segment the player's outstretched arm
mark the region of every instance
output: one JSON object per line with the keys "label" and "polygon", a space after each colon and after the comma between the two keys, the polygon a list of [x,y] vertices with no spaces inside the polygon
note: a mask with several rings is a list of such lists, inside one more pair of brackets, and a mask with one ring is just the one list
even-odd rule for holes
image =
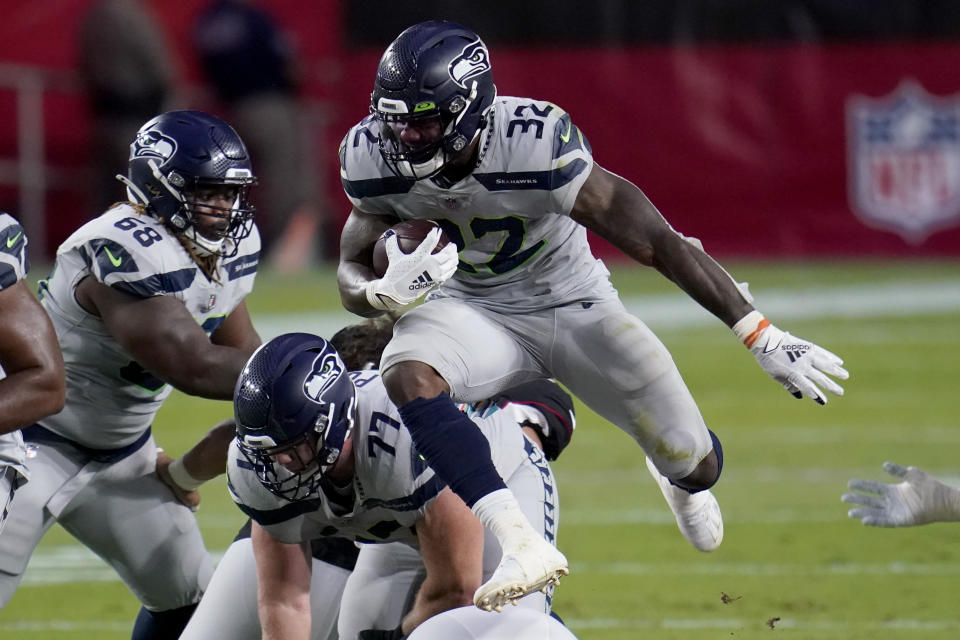
{"label": "player's outstretched arm", "polygon": [[46,312],[30,291],[24,280],[0,291],[0,363],[7,376],[0,381],[0,435],[29,425],[46,416],[60,411],[64,405],[65,390],[64,363],[55,332]]}
{"label": "player's outstretched arm", "polygon": [[162,451],[158,452],[156,471],[161,480],[169,487],[180,502],[194,510],[199,505],[200,496],[197,490],[203,483],[216,477],[226,471],[229,447],[236,435],[236,426],[233,417],[216,424],[195,446],[175,460]]}
{"label": "player's outstretched arm", "polygon": [[252,525],[251,536],[257,570],[258,590],[258,608],[263,640],[309,640],[311,636],[310,587],[311,583],[312,560],[308,543],[288,544],[277,541],[255,521]]}
{"label": "player's outstretched arm", "polygon": [[[210,341],[215,345],[234,348],[240,350],[248,358],[260,346],[262,342],[252,323],[245,301],[241,301],[225,319],[210,337]],[[239,370],[236,376],[239,377]]]}
{"label": "player's outstretched arm", "polygon": [[460,498],[447,488],[443,490],[427,510],[425,516],[417,525],[417,534],[427,575],[417,595],[412,609],[403,620],[402,629],[406,635],[426,619],[442,611],[472,604],[474,593],[482,581],[483,528],[480,522]]}
{"label": "player's outstretched arm", "polygon": [[828,402],[823,390],[842,396],[843,388],[828,376],[843,380],[849,377],[839,357],[809,341],[798,338],[774,326],[752,306],[749,294],[737,284],[727,271],[702,250],[702,246],[674,230],[641,191],[632,183],[596,165],[577,196],[571,217],[604,238],[642,264],[653,267],[676,284],[701,305],[728,325],[750,350],[763,370],[797,398],[806,396],[821,404]]}
{"label": "player's outstretched arm", "polygon": [[849,517],[861,520],[865,525],[884,527],[900,527],[920,525],[929,523],[960,521],[960,489],[943,484],[921,469],[912,466],[906,467],[890,462],[883,462],[883,468],[892,475],[903,480],[899,483],[891,484],[855,479],[850,480],[848,487],[858,493],[846,493],[841,496],[842,501],[856,506],[848,511]]}
{"label": "player's outstretched arm", "polygon": [[[180,502],[193,509],[199,505],[201,495],[195,490],[205,482],[225,472],[229,447],[235,436],[236,428],[232,417],[217,424],[193,447],[177,459],[172,459],[160,450],[158,454],[156,472],[163,482],[168,485]],[[252,354],[262,341],[252,325],[245,302],[241,302],[210,337],[210,341],[216,345],[237,349],[246,354]]]}
{"label": "player's outstretched arm", "polygon": [[[77,299],[87,311],[100,316],[109,332],[142,366],[156,376],[188,394],[214,399],[231,400],[235,382],[250,353],[249,344],[245,343],[243,348],[215,344],[208,337],[180,301],[170,296],[136,297],[116,290],[88,277],[77,286]],[[241,316],[245,311],[245,307],[237,307]],[[229,316],[224,324],[231,322]]]}

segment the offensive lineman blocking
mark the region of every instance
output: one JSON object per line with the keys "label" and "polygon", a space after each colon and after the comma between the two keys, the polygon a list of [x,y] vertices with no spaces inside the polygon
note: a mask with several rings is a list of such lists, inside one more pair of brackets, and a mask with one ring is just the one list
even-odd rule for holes
{"label": "offensive lineman blocking", "polygon": [[[345,308],[364,316],[412,303],[427,291],[416,287],[417,279],[441,283],[422,305],[403,315],[381,361],[384,383],[421,455],[498,537],[505,553],[502,565],[474,596],[478,607],[495,608],[568,573],[566,559],[531,530],[487,455],[484,439],[450,400],[473,402],[530,378],[555,377],[596,412],[619,427],[640,444],[685,537],[698,549],[712,551],[722,539],[722,518],[710,490],[723,469],[720,441],[707,427],[666,348],[642,322],[625,311],[602,263],[592,257],[585,232],[589,228],[640,263],[657,269],[725,323],[751,351],[762,368],[793,395],[826,403],[821,387],[840,396],[842,388],[825,374],[847,379],[839,357],[779,329],[762,316],[729,274],[692,241],[674,230],[636,186],[595,164],[587,138],[560,107],[545,101],[496,95],[488,49],[476,33],[452,22],[429,21],[412,26],[395,38],[379,62],[369,115],[346,134],[340,149],[342,183],[353,208],[342,233],[338,283]],[[439,230],[408,256],[400,253],[394,238],[387,241],[389,269],[378,279],[371,268],[371,249],[379,235],[400,219],[436,219],[454,243],[433,255]]]}
{"label": "offensive lineman blocking", "polygon": [[[266,637],[308,638],[310,589],[309,553],[294,546],[321,536],[346,536],[366,543],[343,593],[339,624],[339,637],[353,640],[366,631],[389,629],[399,638],[436,613],[468,603],[482,576],[489,576],[499,561],[500,548],[466,506],[450,491],[416,451],[375,370],[347,373],[341,360],[326,341],[308,334],[287,334],[269,341],[252,357],[238,383],[235,398],[237,445],[231,448],[228,467],[229,487],[240,508],[259,524],[252,533],[260,583],[260,621]],[[551,542],[558,526],[555,482],[542,450],[523,435],[519,420],[508,404],[505,410],[493,411],[477,421],[494,454],[497,467],[520,499],[526,518]],[[549,611],[549,595],[539,594],[522,603],[544,613]],[[573,408],[540,395],[528,397],[559,413]],[[390,548],[389,542],[401,542],[418,550],[420,555]],[[426,573],[421,585],[418,567]]]}
{"label": "offensive lineman blocking", "polygon": [[53,274],[42,288],[42,302],[54,324],[66,364],[67,391],[65,409],[24,429],[24,439],[37,450],[30,462],[32,480],[14,497],[6,533],[0,540],[0,607],[9,602],[40,539],[55,521],[111,565],[143,605],[134,627],[133,640],[178,638],[213,569],[193,513],[178,501],[155,472],[159,462],[170,463],[157,451],[150,422],[174,386],[193,395],[228,400],[245,361],[260,343],[243,302],[254,282],[260,245],[245,192],[255,180],[244,143],[227,123],[199,111],[177,111],[162,114],[143,125],[132,145],[125,182],[130,201],[117,204],[73,233],[59,248]]}

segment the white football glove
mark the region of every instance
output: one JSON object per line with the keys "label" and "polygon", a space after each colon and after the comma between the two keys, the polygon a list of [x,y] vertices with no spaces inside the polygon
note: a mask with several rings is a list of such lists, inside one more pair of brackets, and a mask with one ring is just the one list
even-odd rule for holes
{"label": "white football glove", "polygon": [[861,506],[848,510],[848,517],[862,520],[864,525],[884,527],[901,527],[960,520],[960,490],[941,483],[928,473],[916,467],[906,467],[890,462],[884,462],[883,467],[888,473],[905,481],[893,484],[853,479],[847,484],[850,489],[865,493],[844,493],[841,498],[843,502]]}
{"label": "white football glove", "polygon": [[843,361],[838,356],[808,341],[796,337],[775,327],[758,312],[753,311],[735,324],[733,330],[741,341],[748,347],[762,369],[797,398],[808,397],[823,405],[828,401],[820,387],[838,396],[843,396],[844,389],[825,374],[844,380],[850,376],[842,366]]}
{"label": "white football glove", "polygon": [[413,252],[406,254],[401,251],[395,234],[387,237],[385,246],[388,260],[388,266],[382,278],[367,283],[366,292],[367,300],[374,308],[384,310],[396,310],[413,302],[454,275],[458,265],[458,254],[456,245],[452,242],[436,253],[431,253],[439,242],[442,230],[438,227],[429,232],[425,239]]}

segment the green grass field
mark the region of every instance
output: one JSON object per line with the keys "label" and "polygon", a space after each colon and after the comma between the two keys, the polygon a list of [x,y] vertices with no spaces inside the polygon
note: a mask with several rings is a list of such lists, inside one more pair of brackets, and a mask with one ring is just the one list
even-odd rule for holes
{"label": "green grass field", "polygon": [[[614,270],[614,281],[637,314],[647,319],[671,350],[710,427],[721,436],[725,449],[725,471],[715,491],[725,515],[725,543],[714,554],[697,553],[683,540],[644,465],[642,452],[621,432],[581,407],[574,442],[555,466],[561,493],[560,547],[571,561],[571,574],[558,588],[554,608],[582,640],[792,637],[842,640],[943,639],[960,637],[960,612],[955,591],[960,578],[960,525],[941,524],[901,530],[873,529],[848,519],[839,498],[849,477],[885,479],[879,464],[886,459],[919,466],[959,484],[960,421],[956,416],[960,361],[960,276],[955,262],[832,262],[811,264],[741,263],[730,269],[741,279],[749,280],[758,306],[779,326],[840,354],[851,372],[846,395],[823,407],[794,399],[769,379],[729,332],[653,272],[622,267]],[[16,596],[0,616],[0,638],[126,639],[139,605],[103,564],[89,557],[64,531],[55,528],[43,541]],[[261,332],[295,323],[306,331],[350,319],[344,314],[312,316],[313,312],[339,309],[332,270],[324,269],[292,281],[264,274],[248,304]],[[173,394],[155,424],[156,439],[175,456],[187,448],[214,422],[229,414],[230,405]],[[198,514],[210,550],[223,551],[244,519],[218,481],[202,488],[203,502]]]}

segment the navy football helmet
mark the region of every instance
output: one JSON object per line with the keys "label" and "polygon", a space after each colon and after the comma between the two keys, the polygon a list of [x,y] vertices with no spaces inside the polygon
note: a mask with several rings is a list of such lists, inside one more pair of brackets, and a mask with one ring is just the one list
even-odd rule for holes
{"label": "navy football helmet", "polygon": [[[380,152],[390,169],[400,177],[422,179],[436,174],[475,139],[486,125],[488,113],[496,96],[488,50],[476,33],[456,23],[441,21],[428,21],[409,27],[392,42],[380,60],[371,99],[371,110],[378,124]],[[400,140],[403,127],[416,128],[416,142]]]}
{"label": "navy football helmet", "polygon": [[[150,214],[166,223],[172,230],[192,242],[201,255],[220,254],[227,256],[235,254],[240,241],[252,231],[254,209],[248,202],[248,190],[256,181],[245,144],[232,127],[218,118],[203,112],[183,110],[164,113],[150,120],[140,128],[130,148],[127,176],[116,176],[126,185],[129,199],[143,205]],[[228,223],[215,231],[198,229],[195,214],[197,190],[233,186],[236,196],[231,207],[225,208],[203,205],[207,211],[215,211],[214,216],[227,218]],[[229,240],[228,246],[224,247],[224,240]]]}
{"label": "navy football helmet", "polygon": [[[247,362],[237,382],[234,393],[234,407],[239,449],[254,468],[261,483],[275,495],[294,502],[316,492],[322,476],[336,461],[353,428],[357,390],[335,349],[325,340],[312,334],[291,333],[279,336],[262,345]],[[315,441],[313,460],[300,460],[300,469],[294,472],[275,462],[272,456],[296,449],[301,444]]]}

